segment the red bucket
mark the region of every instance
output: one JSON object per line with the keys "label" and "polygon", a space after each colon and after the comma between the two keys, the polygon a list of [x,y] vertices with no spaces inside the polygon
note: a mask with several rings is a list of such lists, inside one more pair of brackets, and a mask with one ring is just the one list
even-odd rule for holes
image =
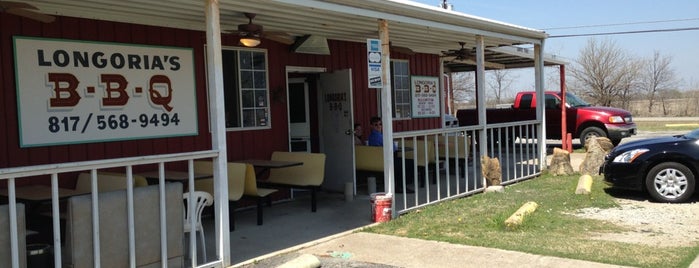
{"label": "red bucket", "polygon": [[371,209],[371,218],[372,222],[386,222],[391,220],[392,216],[392,208],[391,210],[392,202],[392,196],[382,192],[378,193],[374,193],[370,195]]}

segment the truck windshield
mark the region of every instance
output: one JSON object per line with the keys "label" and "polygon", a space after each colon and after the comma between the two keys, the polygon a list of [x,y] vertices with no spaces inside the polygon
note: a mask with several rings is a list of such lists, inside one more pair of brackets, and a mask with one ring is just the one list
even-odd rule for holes
{"label": "truck windshield", "polygon": [[589,106],[591,105],[587,103],[583,100],[579,98],[573,94],[568,92],[566,92],[566,103],[571,107],[584,107]]}

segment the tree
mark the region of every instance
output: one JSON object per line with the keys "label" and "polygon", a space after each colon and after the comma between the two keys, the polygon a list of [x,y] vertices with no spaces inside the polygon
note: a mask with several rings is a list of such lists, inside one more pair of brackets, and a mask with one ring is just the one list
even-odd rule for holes
{"label": "tree", "polygon": [[489,72],[490,74],[488,81],[488,85],[492,90],[494,94],[494,100],[496,104],[500,104],[504,94],[510,90],[510,87],[517,76],[513,76],[509,71],[497,69]]}
{"label": "tree", "polygon": [[[475,98],[475,79],[472,72],[457,72],[452,74],[451,80],[452,82],[453,96],[452,100],[453,104],[462,103],[467,103],[472,102]],[[452,107],[456,107],[456,105],[452,105]]]}
{"label": "tree", "polygon": [[[656,96],[663,91],[668,90],[677,85],[674,71],[670,67],[672,60],[670,56],[663,56],[657,51],[655,51],[652,59],[648,60],[644,69],[641,81],[642,89],[646,92],[649,103],[648,112],[651,113],[654,102]],[[665,111],[664,105],[663,110]]]}
{"label": "tree", "polygon": [[621,49],[616,46],[614,42],[607,39],[598,42],[595,38],[591,38],[582,50],[571,69],[571,75],[576,80],[575,84],[577,88],[576,92],[588,97],[598,104],[606,106],[612,106],[612,102],[619,99],[626,100],[635,90],[639,72],[640,65],[639,61],[634,59]]}

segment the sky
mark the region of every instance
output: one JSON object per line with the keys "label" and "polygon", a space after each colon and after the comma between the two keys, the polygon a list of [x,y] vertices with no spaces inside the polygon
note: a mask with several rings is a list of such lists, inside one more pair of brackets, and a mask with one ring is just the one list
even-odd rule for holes
{"label": "sky", "polygon": [[[564,35],[686,28],[699,28],[699,1],[693,0],[556,0],[449,0],[455,11],[494,20],[545,31],[551,36]],[[545,41],[544,49],[545,53],[560,56],[572,63],[578,56],[580,51],[592,37],[599,41],[608,39],[614,42],[616,46],[636,58],[651,58],[656,50],[663,56],[672,57],[671,67],[681,82],[681,89],[687,89],[694,84],[693,90],[699,88],[699,30],[648,33],[607,35],[558,38],[550,37]],[[435,6],[441,4],[442,0],[412,0],[419,3]],[[522,82],[524,87],[533,87],[533,82]]]}

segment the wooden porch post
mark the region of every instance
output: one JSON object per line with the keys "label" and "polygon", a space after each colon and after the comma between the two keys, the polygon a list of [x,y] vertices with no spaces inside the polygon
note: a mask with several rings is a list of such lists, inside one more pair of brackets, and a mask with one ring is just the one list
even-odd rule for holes
{"label": "wooden porch post", "polygon": [[231,258],[229,250],[230,244],[228,205],[228,188],[226,132],[225,127],[225,111],[223,87],[222,60],[222,46],[220,36],[219,0],[206,0],[205,12],[206,18],[206,32],[207,44],[206,48],[208,77],[209,109],[211,128],[212,149],[218,151],[218,157],[214,159],[214,175],[215,233],[217,238],[216,245],[217,256],[223,259],[224,266],[229,266],[231,263]]}
{"label": "wooden porch post", "polygon": [[[480,156],[487,155],[487,132],[486,128],[487,124],[486,108],[485,79],[484,71],[485,72],[484,40],[483,36],[479,35],[476,38],[476,95],[479,127],[479,138],[478,145],[479,143]],[[483,187],[487,186],[486,177],[482,178]]]}
{"label": "wooden porch post", "polygon": [[545,94],[543,86],[544,77],[543,79],[544,56],[543,54],[544,40],[541,40],[541,44],[534,44],[535,78],[535,83],[537,98],[536,109],[537,119],[542,123],[538,125],[537,130],[539,134],[538,141],[539,163],[540,169],[544,170],[547,166],[546,159],[546,124],[544,108],[545,101]]}
{"label": "wooden porch post", "polygon": [[[381,45],[382,57],[381,61],[382,73],[382,80],[383,86],[381,89],[381,116],[383,124],[383,137],[384,173],[384,185],[388,186],[388,192],[393,193],[395,192],[394,178],[393,143],[392,114],[391,96],[390,63],[390,50],[389,43],[388,22],[383,19],[378,19],[378,29]],[[395,214],[395,207],[391,209]],[[394,201],[391,206],[395,206]]]}

